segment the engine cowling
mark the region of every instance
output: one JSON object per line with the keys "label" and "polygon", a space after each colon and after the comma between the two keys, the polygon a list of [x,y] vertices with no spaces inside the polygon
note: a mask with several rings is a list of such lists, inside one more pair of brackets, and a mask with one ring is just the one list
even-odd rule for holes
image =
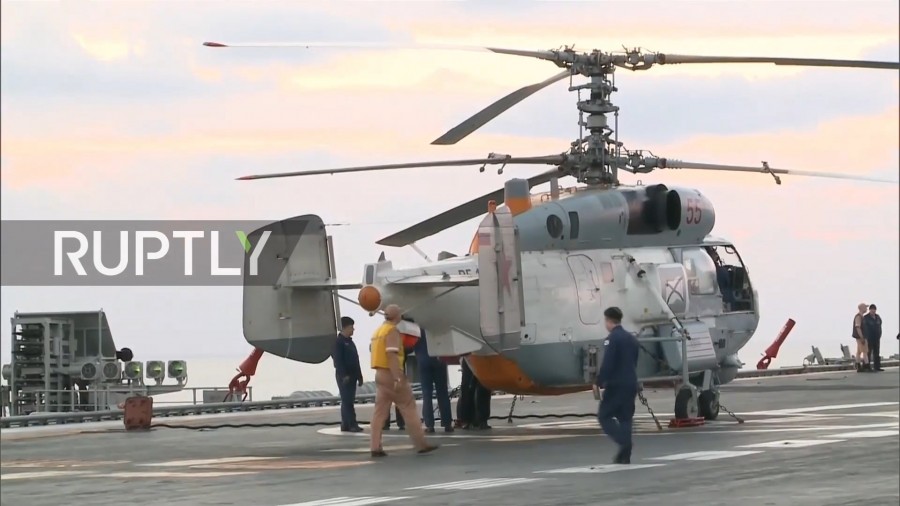
{"label": "engine cowling", "polygon": [[666,193],[666,225],[671,230],[679,230],[682,234],[686,233],[693,236],[704,237],[713,230],[715,223],[715,211],[711,201],[697,190],[691,189],[672,189]]}

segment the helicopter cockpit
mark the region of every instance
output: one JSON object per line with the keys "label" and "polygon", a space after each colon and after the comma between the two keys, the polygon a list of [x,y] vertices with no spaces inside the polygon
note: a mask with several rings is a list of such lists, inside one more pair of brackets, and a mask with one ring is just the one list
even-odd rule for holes
{"label": "helicopter cockpit", "polygon": [[688,283],[691,299],[700,305],[708,307],[714,298],[720,300],[723,307],[718,310],[727,313],[753,311],[753,292],[743,262],[732,244],[717,244],[683,249],[681,253],[682,261],[688,276]]}

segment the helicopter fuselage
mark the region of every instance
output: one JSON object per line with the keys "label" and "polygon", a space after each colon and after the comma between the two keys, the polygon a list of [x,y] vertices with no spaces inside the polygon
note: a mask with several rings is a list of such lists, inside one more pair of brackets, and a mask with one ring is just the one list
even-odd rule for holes
{"label": "helicopter fuselage", "polygon": [[[695,190],[642,187],[633,189],[578,192],[569,198],[543,202],[515,216],[518,244],[524,324],[518,344],[501,350],[486,344],[466,357],[478,380],[490,389],[522,394],[559,394],[590,389],[585,356],[592,347],[600,352],[607,333],[602,312],[609,306],[621,307],[625,315],[623,326],[643,339],[673,336],[671,315],[704,328],[704,336],[697,339],[708,343],[716,358],[691,370],[716,369],[719,384],[731,381],[741,365],[736,354],[754,334],[758,323],[757,301],[744,264],[730,243],[707,236],[716,219],[711,203]],[[479,286],[438,287],[412,287],[392,284],[388,281],[413,276],[478,275],[477,240],[466,257],[453,257],[415,268],[394,270],[389,261],[370,265],[377,271],[373,277],[389,283],[378,283],[385,302],[397,303],[426,330],[429,352],[434,355],[455,355],[458,350],[451,342],[455,335],[481,336]],[[641,377],[648,381],[677,375],[681,352],[676,342],[644,342],[638,366]],[[650,274],[650,281],[666,301],[668,312],[627,272],[630,258]],[[731,255],[727,264],[721,257]]]}
{"label": "helicopter fuselage", "polygon": [[[676,248],[645,248],[604,250],[521,252],[525,321],[520,344],[516,349],[494,350],[489,347],[474,352],[466,358],[479,381],[489,389],[521,394],[560,394],[590,389],[584,373],[584,351],[592,346],[600,349],[607,334],[603,314],[605,307],[618,306],[625,312],[623,326],[641,338],[673,335],[673,325],[667,316],[655,307],[654,301],[636,290],[627,274],[624,259],[631,256],[641,264],[659,266],[690,265],[691,269],[685,269],[687,290],[669,291],[670,306],[681,321],[706,322],[714,345],[720,384],[730,382],[740,365],[736,355],[757,329],[756,297],[747,284],[740,286],[738,299],[726,304],[716,274],[716,265],[706,251],[707,247],[731,247],[722,241],[710,240],[704,243]],[[402,290],[384,289],[384,298],[407,308],[406,313],[425,329],[430,353],[439,356],[450,328],[475,336],[481,336],[478,287],[464,286],[451,291],[445,288]],[[639,375],[646,380],[679,374],[671,359],[679,355],[674,343],[645,343],[638,365]],[[447,271],[477,271],[477,258],[471,256],[450,259],[407,272],[439,275]],[[405,270],[390,271],[390,278],[404,276]]]}

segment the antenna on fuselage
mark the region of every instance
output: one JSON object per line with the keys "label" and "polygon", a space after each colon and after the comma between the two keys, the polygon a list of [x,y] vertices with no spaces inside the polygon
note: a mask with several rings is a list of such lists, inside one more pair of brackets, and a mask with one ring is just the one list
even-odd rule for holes
{"label": "antenna on fuselage", "polygon": [[415,242],[413,242],[408,245],[427,261],[425,262],[432,262],[432,260],[428,257],[426,253],[419,248]]}

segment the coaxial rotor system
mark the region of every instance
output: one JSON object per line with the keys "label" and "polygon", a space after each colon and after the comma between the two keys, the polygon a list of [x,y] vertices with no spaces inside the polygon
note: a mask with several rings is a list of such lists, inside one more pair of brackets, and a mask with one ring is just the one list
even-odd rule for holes
{"label": "coaxial rotor system", "polygon": [[[646,70],[658,65],[695,64],[766,63],[782,66],[794,66],[900,70],[900,62],[754,56],[705,56],[670,54],[645,51],[639,48],[615,52],[600,51],[578,52],[568,47],[554,50],[538,51],[488,47],[449,45],[340,44],[304,42],[262,43],[234,43],[204,42],[205,46],[216,48],[267,48],[282,47],[311,48],[402,49],[430,49],[480,51],[535,58],[552,62],[564,70],[542,81],[518,89],[487,106],[433,141],[434,145],[449,145],[457,143],[524,99],[557,82],[580,75],[589,78],[587,83],[569,86],[570,91],[585,92],[588,98],[577,102],[580,119],[578,124],[585,129],[566,151],[553,155],[522,157],[492,154],[485,158],[420,162],[340,168],[245,176],[237,179],[248,180],[326,174],[417,168],[482,165],[482,169],[487,166],[527,165],[549,165],[555,167],[528,180],[531,187],[568,175],[587,185],[617,185],[619,169],[635,174],[647,173],[661,169],[680,169],[762,173],[771,175],[777,184],[782,183],[778,175],[794,175],[892,183],[898,181],[854,175],[771,168],[765,160],[758,166],[740,166],[692,162],[657,157],[639,150],[627,150],[618,139],[617,131],[609,123],[607,115],[612,114],[616,119],[619,109],[609,99],[616,90],[613,79],[615,70],[621,68],[633,71]],[[502,189],[477,198],[379,241],[381,245],[403,246],[483,214],[488,201],[502,199]]]}

